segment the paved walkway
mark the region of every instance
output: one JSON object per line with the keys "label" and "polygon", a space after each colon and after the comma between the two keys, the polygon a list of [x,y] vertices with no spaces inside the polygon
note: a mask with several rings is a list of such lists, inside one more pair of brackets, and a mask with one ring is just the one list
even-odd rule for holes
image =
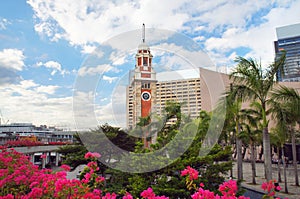
{"label": "paved walkway", "polygon": [[[256,166],[256,181],[257,185],[253,185],[252,182],[252,177],[251,164],[244,161],[243,166],[243,176],[244,182],[241,184],[245,187],[259,192],[263,192],[261,188],[261,184],[266,181],[264,177],[264,167],[263,163],[257,163]],[[295,186],[295,177],[293,168],[289,165],[287,169],[287,176],[288,194],[284,194],[284,182],[279,183],[280,187],[282,188],[281,191],[277,192],[276,195],[278,197],[283,198],[296,199],[300,199],[300,188],[299,186]],[[278,179],[277,165],[273,165],[273,179]],[[234,161],[233,174],[234,179],[238,178],[237,177],[237,165]],[[298,165],[298,173],[300,176],[300,165]],[[284,179],[283,172],[281,172],[282,182]]]}

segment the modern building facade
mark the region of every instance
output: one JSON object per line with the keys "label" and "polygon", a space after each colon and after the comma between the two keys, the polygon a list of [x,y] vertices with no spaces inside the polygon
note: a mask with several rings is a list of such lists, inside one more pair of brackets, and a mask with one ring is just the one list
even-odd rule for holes
{"label": "modern building facade", "polygon": [[299,24],[295,24],[287,26],[281,27],[276,28],[277,38],[278,40],[274,42],[276,57],[280,56],[281,52],[284,51],[286,52],[286,59],[283,71],[278,71],[277,76],[277,80],[280,81],[287,81],[289,82],[294,81],[299,82],[300,80],[300,22]]}

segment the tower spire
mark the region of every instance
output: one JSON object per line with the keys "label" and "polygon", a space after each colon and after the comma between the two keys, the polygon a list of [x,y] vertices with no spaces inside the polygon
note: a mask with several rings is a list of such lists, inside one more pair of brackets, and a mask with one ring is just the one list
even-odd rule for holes
{"label": "tower spire", "polygon": [[142,43],[145,43],[145,24],[143,23],[142,36]]}

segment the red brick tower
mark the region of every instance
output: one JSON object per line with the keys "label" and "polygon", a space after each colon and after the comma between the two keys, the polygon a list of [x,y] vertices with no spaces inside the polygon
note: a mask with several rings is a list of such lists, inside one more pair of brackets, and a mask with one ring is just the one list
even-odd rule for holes
{"label": "red brick tower", "polygon": [[[131,72],[130,83],[129,89],[127,97],[129,101],[128,104],[128,112],[132,113],[130,114],[128,119],[132,121],[128,128],[134,128],[139,121],[141,117],[144,118],[155,112],[156,90],[156,74],[152,67],[152,61],[153,57],[148,46],[145,41],[145,26],[143,23],[142,39],[142,43],[138,47],[137,53],[135,57],[136,57],[136,62],[135,69]],[[144,146],[147,147],[148,143],[147,141]]]}

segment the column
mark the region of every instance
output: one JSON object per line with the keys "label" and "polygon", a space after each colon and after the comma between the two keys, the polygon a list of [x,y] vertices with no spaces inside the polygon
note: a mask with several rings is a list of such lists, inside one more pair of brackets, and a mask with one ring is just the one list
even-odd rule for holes
{"label": "column", "polygon": [[56,153],[55,166],[58,166],[59,160],[59,153],[57,151]]}
{"label": "column", "polygon": [[34,165],[35,161],[34,163],[35,159],[34,153],[28,155],[30,155],[30,160]]}
{"label": "column", "polygon": [[47,153],[43,153],[43,157],[44,155],[46,156],[42,158],[42,169],[44,169],[46,165]]}

